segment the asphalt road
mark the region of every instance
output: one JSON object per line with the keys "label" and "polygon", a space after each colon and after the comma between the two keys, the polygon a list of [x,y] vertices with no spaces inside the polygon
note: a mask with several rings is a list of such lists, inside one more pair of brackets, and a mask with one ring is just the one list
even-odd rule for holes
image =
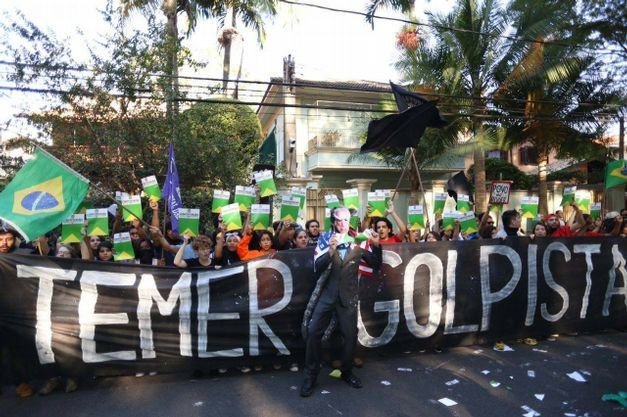
{"label": "asphalt road", "polygon": [[[192,379],[189,374],[179,374],[133,377],[100,378],[82,382],[78,391],[69,394],[59,391],[46,397],[16,398],[12,386],[4,386],[0,401],[0,417],[52,417],[83,416],[88,417],[245,416],[263,417],[314,416],[406,417],[459,416],[495,417],[526,416],[564,416],[568,417],[627,416],[627,409],[614,402],[601,401],[602,394],[627,391],[627,333],[611,331],[606,333],[559,337],[554,341],[540,340],[538,346],[510,343],[514,351],[496,352],[489,346],[473,346],[448,349],[441,353],[429,352],[409,352],[392,356],[369,355],[363,368],[355,371],[364,381],[364,389],[353,389],[342,381],[328,376],[329,368],[323,369],[313,396],[305,399],[299,398],[298,389],[302,379],[302,372],[294,373],[287,370],[268,370],[243,374],[235,369],[225,374]],[[587,381],[578,382],[567,375],[576,372]],[[448,406],[439,401],[446,398],[457,404]]]}

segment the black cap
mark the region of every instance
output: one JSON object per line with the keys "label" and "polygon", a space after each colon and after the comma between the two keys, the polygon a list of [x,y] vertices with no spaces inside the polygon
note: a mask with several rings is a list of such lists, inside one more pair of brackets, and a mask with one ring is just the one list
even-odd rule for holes
{"label": "black cap", "polygon": [[20,237],[20,235],[11,225],[4,223],[2,224],[0,224],[0,234],[4,234],[9,233],[13,235],[15,237]]}

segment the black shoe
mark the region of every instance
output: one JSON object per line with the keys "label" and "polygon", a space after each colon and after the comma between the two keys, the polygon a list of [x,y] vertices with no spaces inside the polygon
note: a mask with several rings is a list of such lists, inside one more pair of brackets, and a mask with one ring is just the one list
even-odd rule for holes
{"label": "black shoe", "polygon": [[314,390],[314,387],[316,383],[316,378],[311,376],[306,376],[301,387],[300,392],[300,396],[303,397],[308,397],[312,395]]}
{"label": "black shoe", "polygon": [[362,384],[361,380],[352,373],[347,373],[346,375],[342,374],[342,379],[349,385],[354,388],[362,388]]}

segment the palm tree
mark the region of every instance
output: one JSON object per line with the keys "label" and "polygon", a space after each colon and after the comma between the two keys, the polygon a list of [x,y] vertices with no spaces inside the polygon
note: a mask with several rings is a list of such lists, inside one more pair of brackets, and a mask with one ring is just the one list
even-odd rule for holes
{"label": "palm tree", "polygon": [[[237,36],[241,36],[237,30],[236,26],[238,19],[242,21],[246,27],[252,28],[256,32],[259,45],[262,46],[266,36],[263,18],[266,16],[275,16],[277,0],[227,0],[223,2],[225,8],[224,13],[218,17],[222,26],[222,30],[218,39],[219,43],[224,50],[223,69],[223,94],[226,95],[231,69],[231,49],[233,40]],[[235,95],[237,94],[237,90],[235,90]]]}
{"label": "palm tree", "polygon": [[495,95],[495,102],[506,114],[525,117],[511,117],[508,132],[510,138],[519,143],[534,145],[538,154],[538,176],[539,210],[543,213],[548,213],[547,190],[547,166],[549,155],[553,150],[565,155],[565,148],[578,149],[581,157],[582,149],[601,134],[604,126],[598,115],[607,112],[608,106],[616,97],[611,79],[600,77],[593,57],[583,55],[577,47],[582,39],[577,32],[572,32],[569,28],[576,28],[577,17],[571,8],[562,3],[549,0],[537,0],[533,8],[521,1],[514,2],[512,6],[518,32],[533,36],[534,42],[516,42],[510,50],[523,58],[517,61],[510,60],[504,71],[505,77]]}
{"label": "palm tree", "polygon": [[505,55],[507,43],[503,36],[508,27],[508,19],[506,13],[498,5],[497,0],[461,0],[456,8],[446,16],[429,15],[429,23],[433,29],[431,33],[432,41],[421,42],[416,50],[406,49],[397,63],[397,67],[405,80],[422,87],[430,89],[441,98],[440,108],[453,122],[459,133],[471,136],[475,145],[473,153],[475,169],[476,207],[483,212],[487,206],[485,171],[485,153],[490,137],[494,135],[493,110],[488,107],[488,102],[497,84],[498,72],[502,64],[501,60]]}
{"label": "palm tree", "polygon": [[167,55],[165,73],[168,78],[166,96],[167,94],[166,113],[171,125],[171,140],[174,141],[176,133],[176,119],[179,113],[178,102],[179,93],[178,76],[178,66],[179,38],[178,17],[179,13],[185,13],[189,22],[187,34],[191,33],[195,27],[199,17],[205,17],[220,16],[224,14],[223,2],[215,0],[120,0],[120,10],[123,16],[127,17],[133,10],[141,10],[153,14],[157,9],[161,10],[167,19],[166,34],[166,47]]}

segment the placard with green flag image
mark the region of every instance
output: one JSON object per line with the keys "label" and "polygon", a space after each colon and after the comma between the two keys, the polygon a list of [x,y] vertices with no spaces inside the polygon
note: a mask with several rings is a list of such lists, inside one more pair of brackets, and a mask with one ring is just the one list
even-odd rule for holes
{"label": "placard with green flag image", "polygon": [[135,218],[140,219],[142,218],[142,210],[141,197],[138,195],[126,195],[122,196],[121,203],[123,208],[122,211],[122,215],[125,222],[129,222],[134,220]]}
{"label": "placard with green flag image", "polygon": [[324,226],[324,230],[326,231],[330,231],[332,227],[331,222],[331,209],[329,208],[325,208]]}
{"label": "placard with green flag image", "polygon": [[277,191],[273,176],[273,172],[270,170],[264,170],[262,171],[257,171],[253,173],[254,179],[259,189],[259,193],[260,197],[268,197],[277,194]]}
{"label": "placard with green flag image", "polygon": [[89,188],[89,181],[54,157],[38,147],[32,159],[25,164],[0,194],[0,218],[18,231],[26,241],[32,240],[46,233],[59,225],[75,211],[83,200]]}
{"label": "placard with green flag image", "polygon": [[129,232],[115,233],[113,237],[114,255],[114,261],[119,261],[134,260],[135,258],[134,250],[130,236]]}
{"label": "placard with green flag image", "polygon": [[589,190],[577,190],[575,193],[575,203],[582,213],[590,214],[591,194]]}
{"label": "placard with green flag image", "polygon": [[307,191],[306,188],[298,187],[292,187],[291,190],[291,195],[293,198],[297,198],[299,201],[299,207],[301,211],[305,208],[306,194]]}
{"label": "placard with green flag image", "polygon": [[360,225],[361,221],[360,217],[357,215],[352,215],[349,222],[350,226],[351,227],[356,230],[358,230]]}
{"label": "placard with green flag image", "polygon": [[256,195],[256,191],[254,187],[246,186],[241,186],[239,185],[235,187],[234,202],[239,204],[240,210],[242,212],[249,212],[250,208],[255,201]]}
{"label": "placard with green flag image", "polygon": [[538,213],[539,197],[537,196],[525,196],[521,198],[521,210],[523,218],[528,218],[535,219]]}
{"label": "placard with green flag image", "polygon": [[458,194],[457,197],[457,211],[464,213],[471,211],[470,199],[468,195],[462,194]]}
{"label": "placard with green flag image", "polygon": [[575,202],[575,195],[577,187],[575,186],[566,186],[568,187],[564,187],[562,199],[560,205],[560,206],[564,207]]}
{"label": "placard with green flag image", "polygon": [[254,204],[251,206],[250,217],[250,222],[252,226],[253,230],[267,230],[270,226],[270,204]]}
{"label": "placard with green flag image", "polygon": [[434,193],[434,214],[443,214],[444,209],[448,197],[448,193]]}
{"label": "placard with green flag image", "polygon": [[62,226],[61,243],[65,244],[74,243],[78,243],[82,240],[81,231],[82,227],[84,226],[85,216],[84,214],[74,214],[69,217],[63,221]]}
{"label": "placard with green flag image", "polygon": [[386,189],[377,189],[373,191],[381,193],[385,196],[385,206],[387,209],[389,201],[391,200],[392,192],[394,190]]}
{"label": "placard with green flag image", "polygon": [[86,217],[88,222],[87,233],[88,236],[109,236],[108,212],[107,208],[98,208],[96,209],[88,209],[86,212]]}
{"label": "placard with green flag image", "polygon": [[590,217],[594,220],[601,218],[602,203],[600,202],[596,202],[598,203],[592,203],[591,206]]}
{"label": "placard with green flag image", "polygon": [[220,190],[216,189],[213,193],[212,205],[211,209],[212,213],[220,213],[223,207],[229,204],[230,196],[230,191]]}
{"label": "placard with green flag image", "polygon": [[196,208],[179,208],[179,234],[182,236],[186,234],[192,237],[196,237],[199,232],[199,225],[200,209]]}
{"label": "placard with green flag image", "polygon": [[338,197],[334,194],[328,194],[324,196],[326,208],[336,208],[340,207],[340,203]]}
{"label": "placard with green flag image", "polygon": [[474,212],[470,211],[459,216],[458,220],[460,223],[460,229],[462,233],[469,234],[478,232],[478,223]]}
{"label": "placard with green flag image", "polygon": [[369,217],[384,217],[387,209],[385,193],[382,191],[376,191],[374,192],[368,192],[367,197],[367,203],[369,210]]}
{"label": "placard with green flag image", "polygon": [[622,160],[610,161],[606,166],[605,172],[604,187],[605,189],[621,185],[627,184],[627,160]]}
{"label": "placard with green flag image", "polygon": [[445,230],[451,230],[454,228],[454,224],[456,220],[458,220],[462,213],[455,211],[451,212],[444,212],[442,215],[443,225],[442,229]]}
{"label": "placard with green flag image", "polygon": [[130,194],[125,192],[120,191],[116,191],[115,194],[115,200],[121,203],[122,201],[122,199],[126,199],[130,198]]}
{"label": "placard with green flag image", "polygon": [[300,209],[300,201],[296,198],[291,197],[283,196],[281,201],[280,214],[280,219],[285,222],[296,222],[298,218],[298,214]]}
{"label": "placard with green flag image", "polygon": [[223,222],[226,226],[226,231],[242,230],[242,221],[238,203],[233,203],[225,206],[221,208],[221,214]]}
{"label": "placard with green flag image", "polygon": [[348,189],[342,190],[343,200],[343,206],[349,209],[359,210],[360,204],[359,197],[359,193],[357,187],[352,189]]}
{"label": "placard with green flag image", "polygon": [[152,175],[152,176],[145,177],[141,179],[142,185],[143,190],[147,197],[152,201],[159,201],[161,198],[161,191],[159,185],[157,181],[156,176]]}
{"label": "placard with green flag image", "polygon": [[410,230],[420,230],[425,228],[424,210],[422,205],[413,205],[408,207],[408,225]]}

